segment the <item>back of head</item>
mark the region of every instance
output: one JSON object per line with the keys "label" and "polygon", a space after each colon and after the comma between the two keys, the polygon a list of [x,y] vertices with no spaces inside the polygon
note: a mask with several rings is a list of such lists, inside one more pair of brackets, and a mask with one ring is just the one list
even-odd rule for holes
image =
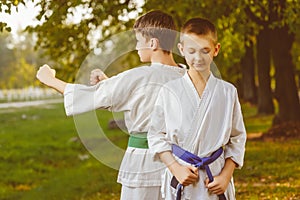
{"label": "back of head", "polygon": [[160,46],[164,52],[170,53],[174,45],[176,38],[177,33],[176,32],[176,27],[173,18],[169,15],[161,11],[155,10],[156,11],[151,11],[145,14],[136,20],[136,21],[133,27],[135,31],[141,33],[143,37],[145,37],[147,40],[153,38],[157,38],[159,41]]}
{"label": "back of head", "polygon": [[183,33],[184,34],[195,34],[201,36],[207,36],[211,38],[213,43],[216,44],[217,44],[217,31],[213,23],[206,19],[202,18],[193,18],[189,20],[183,25],[183,26],[181,30],[181,37]]}

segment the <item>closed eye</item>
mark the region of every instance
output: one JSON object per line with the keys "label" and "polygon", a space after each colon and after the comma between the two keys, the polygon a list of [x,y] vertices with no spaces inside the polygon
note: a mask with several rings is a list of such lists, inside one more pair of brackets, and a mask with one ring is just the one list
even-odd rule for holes
{"label": "closed eye", "polygon": [[205,48],[200,51],[205,54],[206,54],[210,53],[211,49],[209,48]]}
{"label": "closed eye", "polygon": [[188,51],[189,54],[192,54],[196,52],[196,50],[192,48],[189,48]]}

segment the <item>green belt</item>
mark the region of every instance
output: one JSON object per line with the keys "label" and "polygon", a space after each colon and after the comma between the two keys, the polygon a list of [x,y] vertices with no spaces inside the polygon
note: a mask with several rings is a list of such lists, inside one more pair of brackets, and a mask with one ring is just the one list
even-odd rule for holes
{"label": "green belt", "polygon": [[128,147],[140,148],[147,149],[148,149],[148,143],[147,136],[147,132],[133,132],[135,133],[131,133],[129,137],[128,143]]}

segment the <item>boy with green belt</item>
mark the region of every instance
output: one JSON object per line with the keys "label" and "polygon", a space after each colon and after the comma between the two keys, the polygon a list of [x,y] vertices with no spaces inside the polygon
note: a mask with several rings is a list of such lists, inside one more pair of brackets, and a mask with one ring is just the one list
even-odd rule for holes
{"label": "boy with green belt", "polygon": [[130,134],[129,143],[128,147],[122,161],[118,176],[118,182],[122,184],[121,200],[150,200],[161,199],[160,189],[161,183],[161,177],[163,166],[159,161],[153,161],[153,156],[148,148],[147,138],[147,134],[149,127],[150,118],[159,89],[165,83],[173,79],[179,78],[185,73],[185,69],[177,65],[174,60],[171,51],[174,45],[176,37],[176,28],[172,17],[160,11],[152,11],[140,17],[135,23],[134,28],[137,40],[136,49],[142,62],[152,62],[149,66],[138,67],[124,72],[110,78],[101,81],[94,86],[88,86],[77,84],[68,84],[56,78],[51,68],[46,65],[42,66],[37,73],[37,78],[43,83],[51,87],[64,94],[65,109],[67,115],[73,115],[97,109],[107,109],[114,112],[124,112],[125,123]]}

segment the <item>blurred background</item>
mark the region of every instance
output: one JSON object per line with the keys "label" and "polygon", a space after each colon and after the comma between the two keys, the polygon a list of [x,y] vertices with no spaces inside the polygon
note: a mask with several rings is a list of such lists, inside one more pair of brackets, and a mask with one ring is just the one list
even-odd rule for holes
{"label": "blurred background", "polygon": [[[300,105],[299,101],[300,85],[300,0],[212,0],[208,1],[188,0],[168,1],[164,0],[13,0],[0,1],[0,160],[0,199],[118,199],[120,186],[116,182],[116,172],[93,159],[80,143],[72,119],[65,117],[60,95],[51,89],[47,89],[36,80],[35,75],[37,70],[42,64],[47,63],[56,69],[58,78],[74,83],[81,64],[90,53],[110,55],[111,46],[102,44],[117,34],[131,29],[137,17],[151,10],[159,9],[173,16],[179,30],[185,21],[193,17],[204,17],[216,24],[221,50],[215,61],[223,79],[232,83],[237,87],[244,115],[247,131],[249,136],[244,168],[236,173],[237,199],[300,199],[300,148]],[[100,62],[95,64],[108,69],[104,72],[111,76],[141,64],[135,51],[124,54],[105,66]],[[106,133],[120,147],[126,148],[127,136],[117,129],[108,129]],[[113,116],[109,112],[99,111],[99,120],[105,128]],[[31,101],[34,107],[18,106],[11,103]],[[174,48],[176,62],[184,63],[183,59],[175,53],[179,51]],[[114,41],[116,50],[125,41]]]}

